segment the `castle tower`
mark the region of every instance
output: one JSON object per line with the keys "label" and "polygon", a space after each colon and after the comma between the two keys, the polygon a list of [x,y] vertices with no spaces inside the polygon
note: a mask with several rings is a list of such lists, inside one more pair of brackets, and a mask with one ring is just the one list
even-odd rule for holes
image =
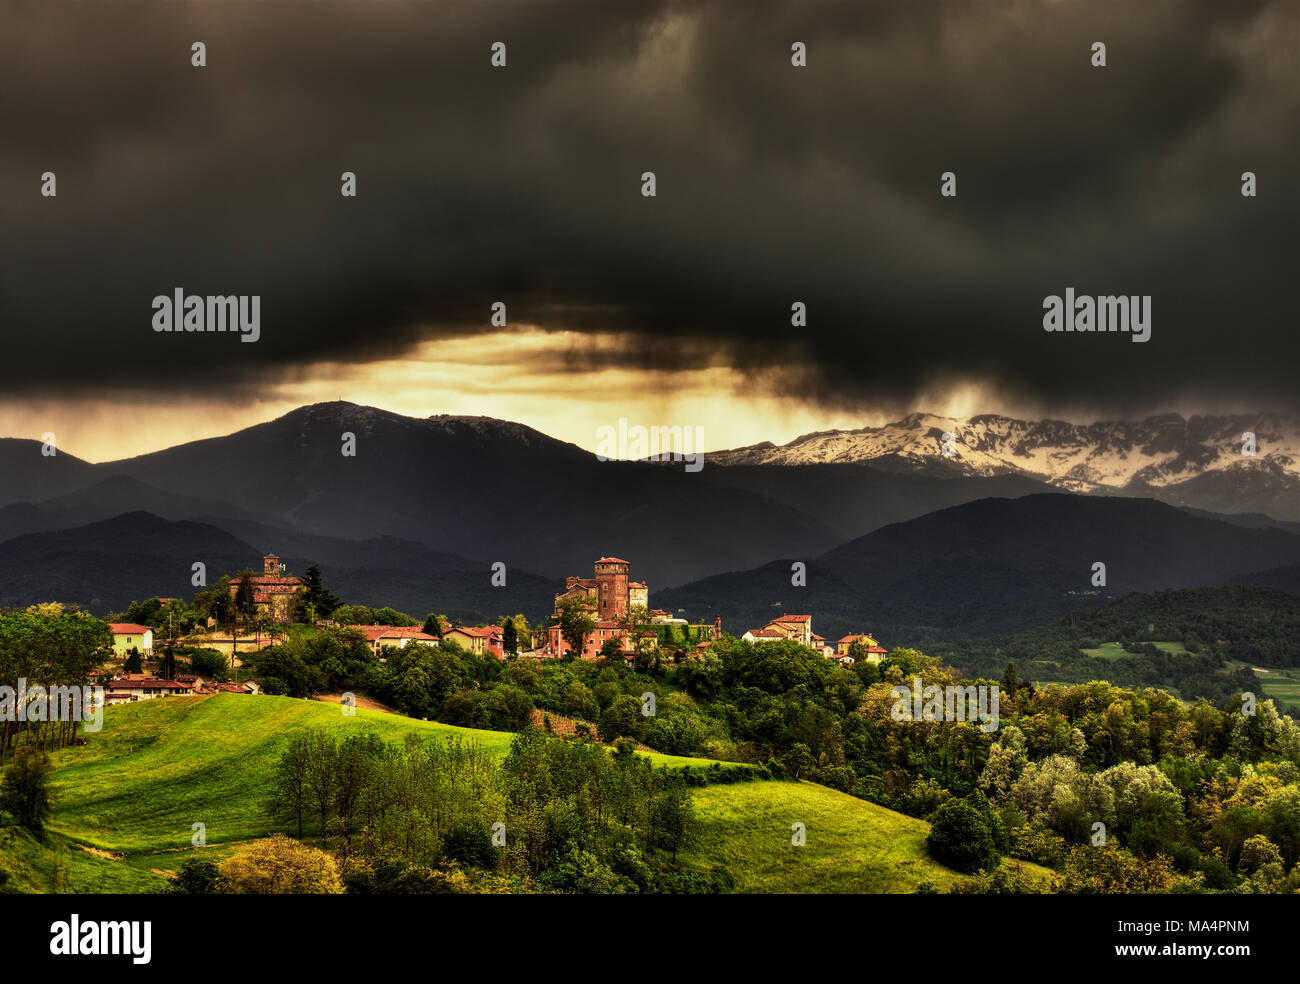
{"label": "castle tower", "polygon": [[276,554],[270,553],[264,557],[264,575],[269,576],[277,576],[281,574],[283,569]]}
{"label": "castle tower", "polygon": [[714,630],[713,639],[721,639],[722,634],[721,625],[721,618],[720,614],[715,614],[714,623]]}
{"label": "castle tower", "polygon": [[600,620],[616,620],[628,611],[628,588],[630,567],[629,563],[618,558],[602,557],[595,563],[594,570],[597,587],[597,598],[598,616]]}

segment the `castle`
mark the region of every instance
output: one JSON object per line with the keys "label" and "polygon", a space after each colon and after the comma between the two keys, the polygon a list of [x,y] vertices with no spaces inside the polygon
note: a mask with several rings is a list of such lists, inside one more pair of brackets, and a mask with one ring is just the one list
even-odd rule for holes
{"label": "castle", "polygon": [[562,605],[573,599],[578,599],[591,606],[597,620],[616,620],[624,615],[634,606],[648,607],[648,587],[645,583],[630,581],[630,563],[615,557],[601,557],[594,564],[594,578],[586,579],[571,576],[566,579],[566,590],[555,597],[555,614],[559,615]]}
{"label": "castle", "polygon": [[[595,629],[585,640],[581,658],[593,660],[599,658],[601,649],[610,638],[619,639],[625,658],[631,659],[639,649],[658,648],[660,629],[689,628],[699,638],[704,640],[721,638],[721,618],[715,615],[713,626],[689,626],[684,618],[674,618],[670,612],[648,608],[648,584],[630,580],[630,563],[617,557],[601,557],[594,563],[594,578],[567,577],[565,591],[555,596],[554,621],[558,622],[564,608],[575,603],[585,609],[595,622]],[[561,632],[558,623],[547,627],[544,647],[540,655],[563,656],[572,648]],[[643,628],[638,639],[630,639],[622,620],[634,608],[643,609],[642,617],[652,628]]]}
{"label": "castle", "polygon": [[[263,574],[250,576],[248,580],[253,590],[253,599],[258,612],[267,614],[276,622],[292,621],[299,597],[307,591],[302,578],[285,574],[285,566],[274,553],[264,556]],[[232,594],[236,594],[244,579],[240,577],[233,577],[230,582]]]}
{"label": "castle", "polygon": [[[587,639],[582,658],[596,659],[604,642],[610,638],[619,638],[625,651],[633,648],[619,622],[633,606],[648,607],[648,587],[644,582],[630,581],[630,563],[617,557],[601,557],[594,563],[594,577],[589,579],[572,576],[566,578],[565,591],[555,596],[555,616],[560,616],[563,607],[575,601],[589,610],[596,623],[596,628]],[[571,648],[563,637],[558,624],[548,627],[547,650],[556,655],[563,655]]]}

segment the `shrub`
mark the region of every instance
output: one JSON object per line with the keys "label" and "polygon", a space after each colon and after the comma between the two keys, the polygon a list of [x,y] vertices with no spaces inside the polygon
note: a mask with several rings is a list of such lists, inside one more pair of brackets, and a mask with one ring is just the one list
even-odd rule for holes
{"label": "shrub", "polygon": [[204,895],[219,894],[221,890],[220,879],[220,869],[216,863],[198,858],[188,858],[183,862],[179,873],[172,881],[169,892],[173,894]]}
{"label": "shrub", "polygon": [[488,870],[493,870],[497,867],[498,859],[497,847],[493,846],[491,832],[480,824],[464,824],[449,831],[443,840],[443,852],[446,857],[467,866]]}
{"label": "shrub", "polygon": [[223,863],[220,872],[228,891],[237,894],[341,894],[344,890],[334,858],[327,853],[276,833],[268,838],[255,841]]}
{"label": "shrub", "polygon": [[936,860],[958,871],[969,874],[977,871],[996,867],[1000,859],[994,845],[994,837],[987,818],[978,810],[963,800],[951,800],[941,805],[935,813],[931,830],[926,843],[928,852]]}

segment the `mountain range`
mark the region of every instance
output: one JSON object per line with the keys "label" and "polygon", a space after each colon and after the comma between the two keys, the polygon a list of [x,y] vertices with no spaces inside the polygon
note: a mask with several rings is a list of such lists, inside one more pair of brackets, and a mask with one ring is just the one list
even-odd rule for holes
{"label": "mountain range", "polygon": [[885,426],[811,433],[779,446],[769,442],[711,454],[710,463],[726,465],[802,466],[832,464],[870,464],[891,472],[924,472],[978,476],[1018,475],[1067,491],[1091,494],[1144,494],[1172,503],[1223,512],[1261,511],[1277,519],[1300,520],[1300,420],[1276,414],[1183,417],[1176,414],[1153,416],[1137,422],[1113,421],[1079,424],[1056,420],[1027,421],[990,413],[962,419],[917,413]]}
{"label": "mountain range", "polygon": [[[769,444],[710,454],[698,474],[671,463],[598,461],[592,453],[517,423],[466,416],[411,417],[339,401],[301,407],[267,423],[129,459],[90,464],[62,451],[47,457],[38,441],[0,440],[0,605],[46,600],[76,601],[102,611],[148,595],[191,595],[190,564],[204,560],[213,578],[259,564],[263,553],[275,551],[295,570],[317,561],[330,588],[350,601],[481,618],[520,611],[541,616],[566,575],[589,576],[594,558],[615,554],[631,560],[633,577],[650,583],[652,605],[752,622],[787,595],[824,602],[824,627],[872,625],[946,634],[982,627],[1009,631],[1041,609],[1045,618],[1063,605],[1090,603],[1078,564],[1116,557],[1110,591],[1220,583],[1223,576],[1249,575],[1279,588],[1295,583],[1300,557],[1289,550],[1300,527],[1293,431],[1282,418],[1152,418],[1140,424],[1031,423],[986,415],[963,421],[918,414],[886,427],[810,435],[780,447]],[[1121,532],[1140,545],[1154,516],[1167,532],[1144,561],[1116,539]],[[793,559],[809,562],[809,590],[799,597],[783,589]],[[1259,454],[1233,458],[1231,436],[1255,428]],[[1179,538],[1204,536],[1216,545],[1207,564]],[[488,569],[498,561],[507,567],[507,589],[491,587]],[[989,537],[972,539],[962,525],[987,523]],[[1079,529],[1073,544],[1059,540],[1060,523]],[[965,602],[962,586],[969,575],[982,580]],[[1010,595],[1002,601],[983,597],[997,583]]]}

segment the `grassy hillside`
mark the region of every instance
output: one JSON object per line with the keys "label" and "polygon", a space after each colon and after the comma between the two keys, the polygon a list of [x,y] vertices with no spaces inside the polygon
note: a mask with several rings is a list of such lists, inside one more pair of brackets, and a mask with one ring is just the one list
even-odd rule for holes
{"label": "grassy hillside", "polygon": [[[295,730],[307,727],[371,731],[390,741],[411,733],[458,735],[476,741],[493,753],[505,754],[511,734],[465,729],[363,709],[346,718],[337,705],[275,697],[223,694],[150,701],[109,708],[102,729],[84,746],[56,752],[55,791],[58,797],[47,843],[39,844],[12,828],[0,831],[0,863],[21,891],[144,892],[160,890],[191,846],[192,824],[205,824],[207,858],[221,859],[240,843],[278,830],[261,808],[278,756]],[[684,860],[695,865],[726,864],[737,877],[739,890],[753,892],[908,892],[927,880],[942,890],[962,877],[925,858],[926,823],[810,783],[758,782],[697,789],[697,808],[703,825],[702,844]],[[710,766],[709,760],[652,755],[656,764]],[[790,826],[797,820],[807,827],[807,846],[792,848]]]}
{"label": "grassy hillside", "polygon": [[[924,847],[930,824],[812,783],[765,782],[709,787],[696,791],[696,807],[703,824],[700,848],[683,857],[687,863],[702,866],[724,863],[737,879],[737,892],[759,893],[913,893],[922,882],[929,882],[943,892],[961,881],[964,877],[928,859]],[[804,823],[806,842],[801,848],[791,845],[793,823]]]}

